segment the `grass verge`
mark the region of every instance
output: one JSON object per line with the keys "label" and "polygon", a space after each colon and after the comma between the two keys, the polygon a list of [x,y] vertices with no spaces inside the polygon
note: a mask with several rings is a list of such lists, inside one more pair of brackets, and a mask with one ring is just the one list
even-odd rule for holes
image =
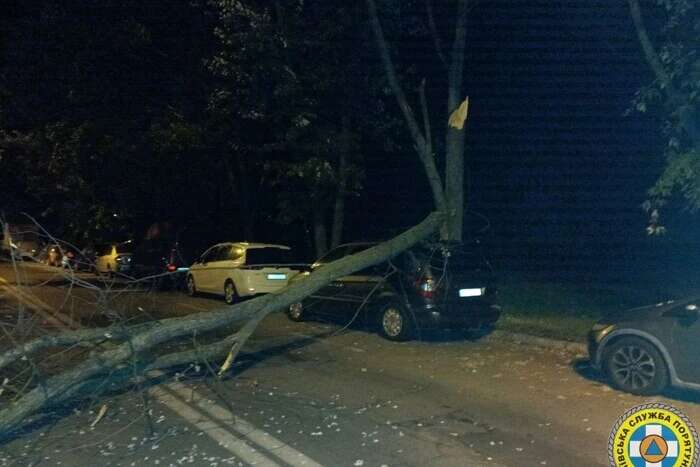
{"label": "grass verge", "polygon": [[582,284],[560,284],[519,280],[512,280],[499,287],[498,303],[503,307],[503,313],[496,327],[502,330],[576,342],[585,342],[586,336],[593,323],[608,312],[626,309],[645,304],[645,295],[638,290],[617,286]]}

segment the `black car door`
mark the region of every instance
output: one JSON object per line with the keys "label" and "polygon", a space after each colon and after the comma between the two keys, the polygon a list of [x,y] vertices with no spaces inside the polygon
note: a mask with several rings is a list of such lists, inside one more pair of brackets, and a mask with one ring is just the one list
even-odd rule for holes
{"label": "black car door", "polygon": [[679,378],[684,381],[696,383],[700,384],[700,355],[697,350],[697,347],[700,342],[700,300],[684,304],[667,312],[674,318],[672,330],[672,341],[669,349]]}
{"label": "black car door", "polygon": [[[347,297],[344,297],[345,289],[344,284],[339,280],[328,283],[305,300],[305,305],[312,313],[333,316],[338,316],[345,313],[349,307]],[[327,264],[342,258],[347,254],[347,245],[341,245],[329,251],[312,265],[312,269],[315,271]]]}
{"label": "black car door", "polygon": [[[372,307],[373,302],[387,286],[385,278],[391,269],[388,263],[381,263],[356,272],[351,275],[343,277],[338,281],[342,286],[343,290],[342,294],[344,298],[348,300],[349,306],[347,311],[351,314],[350,318],[354,317],[360,307],[363,311],[369,311]],[[350,244],[346,255],[356,254],[374,245],[373,243]]]}

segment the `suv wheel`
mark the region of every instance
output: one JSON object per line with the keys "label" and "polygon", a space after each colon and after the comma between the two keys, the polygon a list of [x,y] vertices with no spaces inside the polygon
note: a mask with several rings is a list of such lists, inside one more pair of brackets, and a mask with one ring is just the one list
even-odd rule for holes
{"label": "suv wheel", "polygon": [[193,276],[189,275],[191,276],[188,276],[186,281],[187,293],[190,296],[195,296],[197,292],[195,282]]}
{"label": "suv wheel", "polygon": [[402,341],[408,339],[411,333],[411,327],[408,315],[402,306],[396,302],[389,302],[381,308],[379,315],[379,320],[380,330],[383,336],[391,340],[398,341]]}
{"label": "suv wheel", "polygon": [[650,395],[660,393],[668,383],[668,370],[662,356],[655,346],[643,339],[636,337],[625,337],[613,343],[605,352],[603,359],[603,365],[606,373],[615,387],[624,391],[639,395]]}
{"label": "suv wheel", "polygon": [[304,320],[304,314],[303,305],[301,302],[297,302],[290,305],[288,309],[288,316],[291,320],[296,322],[300,322]]}
{"label": "suv wheel", "polygon": [[234,304],[238,301],[238,297],[236,289],[234,283],[230,279],[225,282],[224,288],[224,298],[226,303],[230,305]]}

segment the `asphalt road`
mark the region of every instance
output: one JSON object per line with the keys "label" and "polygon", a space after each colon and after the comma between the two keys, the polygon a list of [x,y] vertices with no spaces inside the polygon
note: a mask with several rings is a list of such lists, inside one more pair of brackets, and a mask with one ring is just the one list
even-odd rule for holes
{"label": "asphalt road", "polygon": [[[472,341],[450,334],[436,334],[423,341],[393,343],[365,331],[320,322],[293,323],[280,313],[266,319],[227,380],[204,377],[205,368],[188,368],[138,392],[131,391],[90,398],[44,420],[27,433],[0,446],[0,465],[128,466],[165,465],[448,466],[608,466],[606,448],[611,427],[623,412],[635,405],[651,401],[667,402],[684,411],[696,425],[700,424],[700,397],[692,393],[669,393],[662,397],[640,398],[612,390],[587,369],[584,355],[488,338]],[[187,314],[222,306],[222,301],[210,298],[190,298],[178,293],[155,293],[117,283],[102,284],[88,274],[80,278],[95,289],[77,287],[43,266],[27,268],[20,276],[26,286],[18,295],[15,275],[7,264],[0,264],[0,277],[6,279],[0,293],[3,313],[8,314],[22,298],[39,324],[48,328],[109,322],[111,318],[100,312],[106,303],[113,314],[139,319]],[[61,316],[61,324],[51,323],[52,310],[60,310]],[[105,414],[94,424],[103,405]]]}

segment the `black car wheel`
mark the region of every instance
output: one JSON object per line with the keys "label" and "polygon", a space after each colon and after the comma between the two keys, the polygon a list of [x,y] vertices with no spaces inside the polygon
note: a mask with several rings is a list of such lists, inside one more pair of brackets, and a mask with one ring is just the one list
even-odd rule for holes
{"label": "black car wheel", "polygon": [[186,282],[187,290],[187,294],[190,296],[195,296],[197,292],[195,282],[193,276],[189,275],[191,276],[188,276]]}
{"label": "black car wheel", "polygon": [[664,360],[657,348],[647,341],[637,337],[624,337],[612,344],[605,352],[603,359],[603,365],[606,373],[615,387],[624,391],[639,395],[650,395],[660,393],[668,383],[668,370]]}
{"label": "black car wheel", "polygon": [[412,327],[409,320],[410,319],[403,306],[396,302],[391,301],[385,304],[381,309],[379,315],[379,321],[380,331],[385,338],[396,341],[403,341],[410,337]]}
{"label": "black car wheel", "polygon": [[288,316],[291,320],[296,322],[300,322],[304,320],[304,311],[302,302],[298,302],[290,305],[288,309]]}
{"label": "black car wheel", "polygon": [[225,282],[224,288],[224,298],[226,303],[230,305],[235,304],[238,300],[238,295],[234,283],[230,279]]}

